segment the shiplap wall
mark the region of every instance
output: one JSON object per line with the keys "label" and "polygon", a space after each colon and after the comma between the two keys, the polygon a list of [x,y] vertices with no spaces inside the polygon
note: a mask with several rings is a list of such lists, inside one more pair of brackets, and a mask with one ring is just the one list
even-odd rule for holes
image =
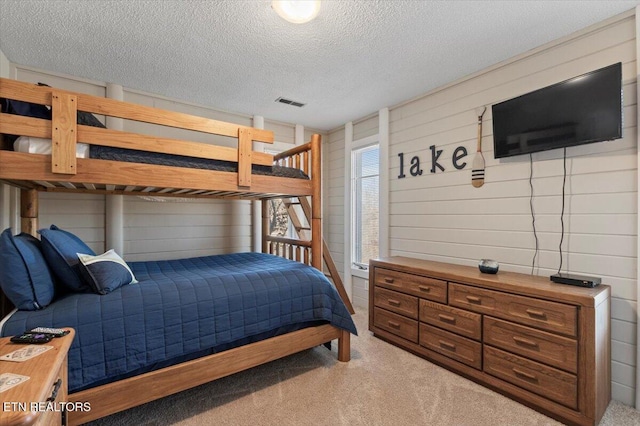
{"label": "shiplap wall", "polygon": [[[332,132],[328,136],[329,140],[325,147],[325,160],[324,171],[326,178],[324,182],[325,188],[324,223],[326,240],[341,276],[345,281],[345,274],[349,274],[349,270],[345,270],[345,253],[344,238],[345,232],[349,232],[349,226],[345,227],[344,206],[344,190],[349,181],[345,179],[345,156],[348,155],[345,150],[345,132],[343,128]],[[376,114],[353,123],[353,142],[364,138],[378,134],[378,115]],[[363,307],[368,306],[368,280],[352,275],[350,290],[351,299],[354,306]]]}
{"label": "shiplap wall", "polygon": [[[10,226],[10,187],[0,183],[0,232]],[[0,77],[5,78],[10,78],[10,63],[2,51],[0,51]]]}
{"label": "shiplap wall", "polygon": [[[150,201],[134,196],[126,196],[124,200],[124,258],[129,261],[180,258],[251,250],[251,207],[248,201],[194,199],[175,202],[160,202]],[[48,193],[41,193],[40,198],[40,226],[45,227],[53,223],[78,235],[97,253],[105,251],[105,200],[103,195]],[[125,89],[123,100],[130,102],[251,126],[251,117],[212,109],[151,94]],[[12,69],[8,77],[35,83],[42,82],[58,88],[99,96],[106,96],[106,84],[85,79],[10,64]],[[235,139],[216,136],[124,120],[122,130],[229,146],[235,146]],[[274,132],[275,141],[293,145],[295,136],[295,125],[265,119],[265,128]],[[307,141],[313,133],[323,133],[313,129],[304,129]],[[1,223],[8,222],[6,210],[3,205]]]}
{"label": "shiplap wall", "polygon": [[[567,172],[563,271],[598,276],[612,288],[612,397],[630,405],[634,404],[637,291],[637,174],[636,41],[634,16],[622,19],[503,65],[404,105],[390,110],[390,153],[391,161],[390,204],[390,253],[475,266],[480,258],[497,259],[505,270],[530,273],[535,244],[529,202],[529,156],[519,156],[504,160],[493,160],[491,108],[484,114],[483,149],[486,162],[485,185],[477,190],[470,185],[470,164],[474,154],[469,155],[467,168],[458,172],[451,164],[451,156],[456,146],[465,146],[470,153],[475,152],[476,119],[474,108],[492,104],[619,61],[623,64],[624,122],[623,139],[575,147],[567,149]],[[533,201],[540,251],[534,274],[546,276],[555,273],[560,263],[558,246],[560,242],[563,169],[562,149],[533,154]],[[416,154],[424,161],[425,175],[398,179],[399,166],[398,155],[405,153],[405,160]],[[444,151],[439,162],[447,169],[443,172],[430,173],[431,144]]]}
{"label": "shiplap wall", "polygon": [[[496,103],[616,62],[623,63],[624,128],[623,139],[567,148],[567,171],[563,271],[598,276],[612,287],[612,398],[634,406],[636,368],[637,264],[637,151],[636,38],[635,17],[627,13],[527,53],[390,109],[390,254],[476,266],[480,258],[498,259],[503,270],[531,273],[535,245],[529,201],[529,156],[522,156],[499,160],[493,158],[491,105]],[[540,250],[534,273],[545,276],[555,273],[559,266],[560,220],[563,173],[562,149],[533,154],[533,203]],[[343,192],[344,130],[338,129],[330,133],[331,175],[327,182],[330,189],[328,215],[330,220],[329,245],[337,251],[341,250],[344,227],[342,211],[344,207]],[[476,146],[477,118],[474,109],[483,105],[489,106],[484,116],[483,148],[486,165],[485,185],[479,189],[471,186],[471,164]],[[465,170],[456,170],[450,161],[457,146],[465,146],[469,153]],[[431,144],[444,151],[438,162],[446,168],[444,172],[431,173]],[[415,154],[420,158],[424,174],[416,178],[408,174],[408,163]],[[360,305],[369,293],[361,290],[354,281],[354,302]],[[399,179],[399,153],[404,153],[406,178]]]}
{"label": "shiplap wall", "polygon": [[[344,221],[344,205],[345,201],[344,190],[346,184],[344,167],[345,149],[345,132],[343,127],[328,134],[327,143],[323,144],[323,187],[324,191],[323,218],[323,234],[337,268],[343,280],[345,267],[344,260],[344,234],[347,230]],[[355,299],[351,301],[355,304]]]}

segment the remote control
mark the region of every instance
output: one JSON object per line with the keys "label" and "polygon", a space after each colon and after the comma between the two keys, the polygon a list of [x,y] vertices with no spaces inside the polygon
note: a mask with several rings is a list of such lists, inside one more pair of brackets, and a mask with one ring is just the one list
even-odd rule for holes
{"label": "remote control", "polygon": [[37,327],[27,332],[30,333],[43,333],[52,335],[54,337],[61,337],[66,335],[70,333],[68,332],[70,331],[59,328]]}
{"label": "remote control", "polygon": [[14,343],[29,344],[40,344],[49,342],[53,339],[53,335],[42,333],[24,333],[13,337],[9,340]]}

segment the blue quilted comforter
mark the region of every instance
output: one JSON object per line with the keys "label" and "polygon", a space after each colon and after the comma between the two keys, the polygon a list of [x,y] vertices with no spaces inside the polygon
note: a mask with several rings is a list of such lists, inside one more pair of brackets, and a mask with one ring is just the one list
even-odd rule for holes
{"label": "blue quilted comforter", "polygon": [[6,321],[1,331],[2,336],[16,335],[37,326],[56,327],[73,327],[77,333],[69,353],[69,391],[74,392],[199,356],[322,322],[327,322],[356,334],[356,329],[349,313],[333,286],[320,271],[305,265],[267,254],[255,253],[233,254],[164,261],[134,262],[129,264],[139,283],[128,285],[106,295],[73,293],[60,298],[46,308],[38,311],[16,311]]}

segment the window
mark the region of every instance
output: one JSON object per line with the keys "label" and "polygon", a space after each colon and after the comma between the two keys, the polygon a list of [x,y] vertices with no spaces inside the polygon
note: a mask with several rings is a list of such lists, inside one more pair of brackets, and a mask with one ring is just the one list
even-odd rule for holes
{"label": "window", "polygon": [[286,205],[282,199],[270,199],[268,205],[268,211],[270,235],[280,237],[291,237],[291,228],[289,222],[289,216]]}
{"label": "window", "polygon": [[368,269],[369,259],[379,257],[379,144],[375,144],[353,149],[351,155],[351,189],[352,195],[351,199],[352,249],[352,265],[355,269],[364,270]]}

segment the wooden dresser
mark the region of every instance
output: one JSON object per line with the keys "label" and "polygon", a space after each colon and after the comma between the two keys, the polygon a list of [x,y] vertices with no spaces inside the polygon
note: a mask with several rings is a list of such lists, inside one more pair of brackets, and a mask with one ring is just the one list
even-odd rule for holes
{"label": "wooden dresser", "polygon": [[553,283],[549,278],[501,271],[494,275],[480,273],[478,268],[400,257],[392,257],[370,261],[369,330],[379,337],[568,424],[597,425],[610,402],[611,388],[610,365],[610,287],[602,284],[592,289]]}

